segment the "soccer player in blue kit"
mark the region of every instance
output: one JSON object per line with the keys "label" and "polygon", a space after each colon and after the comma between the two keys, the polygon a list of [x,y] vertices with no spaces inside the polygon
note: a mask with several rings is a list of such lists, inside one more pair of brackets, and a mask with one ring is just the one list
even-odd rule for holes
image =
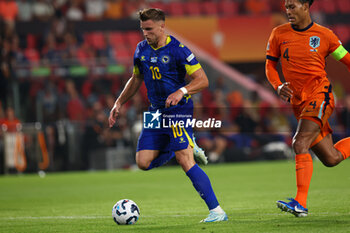
{"label": "soccer player in blue kit", "polygon": [[[149,100],[151,104],[149,111],[155,113],[154,118],[159,116],[155,114],[163,114],[163,116],[180,116],[170,120],[183,120],[190,115],[192,120],[193,108],[193,103],[190,95],[197,93],[208,86],[208,80],[204,71],[192,52],[175,38],[165,33],[165,15],[163,11],[151,8],[142,10],[139,13],[140,24],[145,40],[140,42],[137,46],[134,56],[134,67],[132,76],[117,99],[110,113],[109,120],[109,126],[112,127],[115,123],[121,106],[126,102],[137,92],[144,80],[146,86]],[[191,126],[172,125],[172,127],[164,127],[156,129],[143,128],[138,141],[136,156],[136,162],[139,168],[143,170],[148,170],[162,165],[175,156],[177,161],[190,179],[195,188],[208,207],[209,211],[209,216],[200,222],[210,222],[227,221],[228,217],[219,204],[213,190],[209,179],[205,172],[196,164],[194,157],[206,165],[207,160],[202,150],[198,147],[193,139]],[[190,77],[190,81],[187,85],[185,80],[186,72]]]}

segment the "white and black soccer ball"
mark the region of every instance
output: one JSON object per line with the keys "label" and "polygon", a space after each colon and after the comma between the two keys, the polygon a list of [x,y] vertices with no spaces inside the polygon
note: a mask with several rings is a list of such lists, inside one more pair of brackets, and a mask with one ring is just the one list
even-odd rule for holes
{"label": "white and black soccer ball", "polygon": [[112,216],[114,221],[119,225],[128,225],[136,223],[139,218],[140,213],[139,208],[135,202],[131,200],[126,199],[122,199],[115,204],[112,209]]}

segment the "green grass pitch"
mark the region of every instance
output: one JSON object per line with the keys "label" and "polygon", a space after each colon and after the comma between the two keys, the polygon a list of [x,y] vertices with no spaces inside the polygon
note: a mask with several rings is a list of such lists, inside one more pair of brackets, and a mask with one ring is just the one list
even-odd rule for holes
{"label": "green grass pitch", "polygon": [[[293,161],[274,162],[242,163],[215,165],[209,165],[203,168],[210,178],[219,201],[229,217],[229,222],[213,223],[198,223],[207,216],[208,211],[204,203],[192,186],[190,181],[179,166],[158,168],[150,171],[129,171],[48,173],[44,179],[35,174],[4,176],[0,177],[0,232],[143,232],[179,232],[183,233],[194,232],[330,232],[350,232],[350,161],[345,161],[334,168],[326,168],[319,161],[314,161],[314,172],[310,189],[308,202],[309,216],[305,218],[297,218],[292,215],[282,212],[276,207],[275,201],[287,197],[295,197],[295,177]],[[112,206],[119,200],[124,198],[131,199],[137,203],[141,212],[140,219],[135,225],[123,226],[116,225],[112,219],[111,214]]]}

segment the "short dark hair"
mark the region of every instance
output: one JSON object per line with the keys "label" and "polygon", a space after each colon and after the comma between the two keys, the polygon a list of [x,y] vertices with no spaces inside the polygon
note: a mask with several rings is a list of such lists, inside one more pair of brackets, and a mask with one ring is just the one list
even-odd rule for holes
{"label": "short dark hair", "polygon": [[165,21],[165,14],[161,9],[155,8],[148,8],[146,9],[140,10],[138,14],[141,21],[153,20],[154,21]]}
{"label": "short dark hair", "polygon": [[314,1],[315,0],[299,0],[299,2],[303,3],[301,4],[308,3],[309,3],[309,7],[311,7],[311,6]]}

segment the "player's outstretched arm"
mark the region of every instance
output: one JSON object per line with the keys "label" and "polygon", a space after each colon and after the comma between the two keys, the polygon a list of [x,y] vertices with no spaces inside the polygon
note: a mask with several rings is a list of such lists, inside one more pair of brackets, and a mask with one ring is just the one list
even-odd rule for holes
{"label": "player's outstretched arm", "polygon": [[195,94],[201,91],[209,86],[209,82],[207,77],[203,69],[201,68],[199,69],[190,75],[191,81],[185,86],[186,90],[187,88],[188,94]]}
{"label": "player's outstretched arm", "polygon": [[[344,64],[346,65],[350,72],[350,55],[348,51],[340,44],[331,54],[335,60],[340,61]],[[335,37],[335,41],[339,41],[337,37]]]}
{"label": "player's outstretched arm", "polygon": [[132,77],[129,79],[124,88],[122,92],[115,102],[115,103],[113,107],[110,112],[109,119],[109,127],[111,127],[115,124],[117,116],[118,116],[121,106],[131,98],[137,91],[140,87],[143,81],[142,77],[138,74],[133,73]]}
{"label": "player's outstretched arm", "polygon": [[185,94],[194,94],[199,92],[205,88],[208,87],[209,83],[208,79],[203,69],[201,68],[196,71],[190,75],[191,81],[184,87],[169,95],[164,106],[169,107],[173,105],[177,105],[180,100],[182,99]]}
{"label": "player's outstretched arm", "polygon": [[267,59],[266,62],[265,70],[267,78],[270,83],[277,92],[280,97],[284,100],[287,101],[291,98],[292,98],[293,91],[289,88],[290,83],[288,82],[282,84],[279,77],[276,66],[277,66],[277,63],[278,62]]}
{"label": "player's outstretched arm", "polygon": [[347,67],[350,72],[350,55],[348,52],[340,61],[347,66]]}
{"label": "player's outstretched arm", "polygon": [[266,59],[265,70],[266,76],[268,80],[275,90],[277,91],[278,87],[283,83],[280,80],[277,70],[277,62],[275,61],[269,60],[271,59]]}

